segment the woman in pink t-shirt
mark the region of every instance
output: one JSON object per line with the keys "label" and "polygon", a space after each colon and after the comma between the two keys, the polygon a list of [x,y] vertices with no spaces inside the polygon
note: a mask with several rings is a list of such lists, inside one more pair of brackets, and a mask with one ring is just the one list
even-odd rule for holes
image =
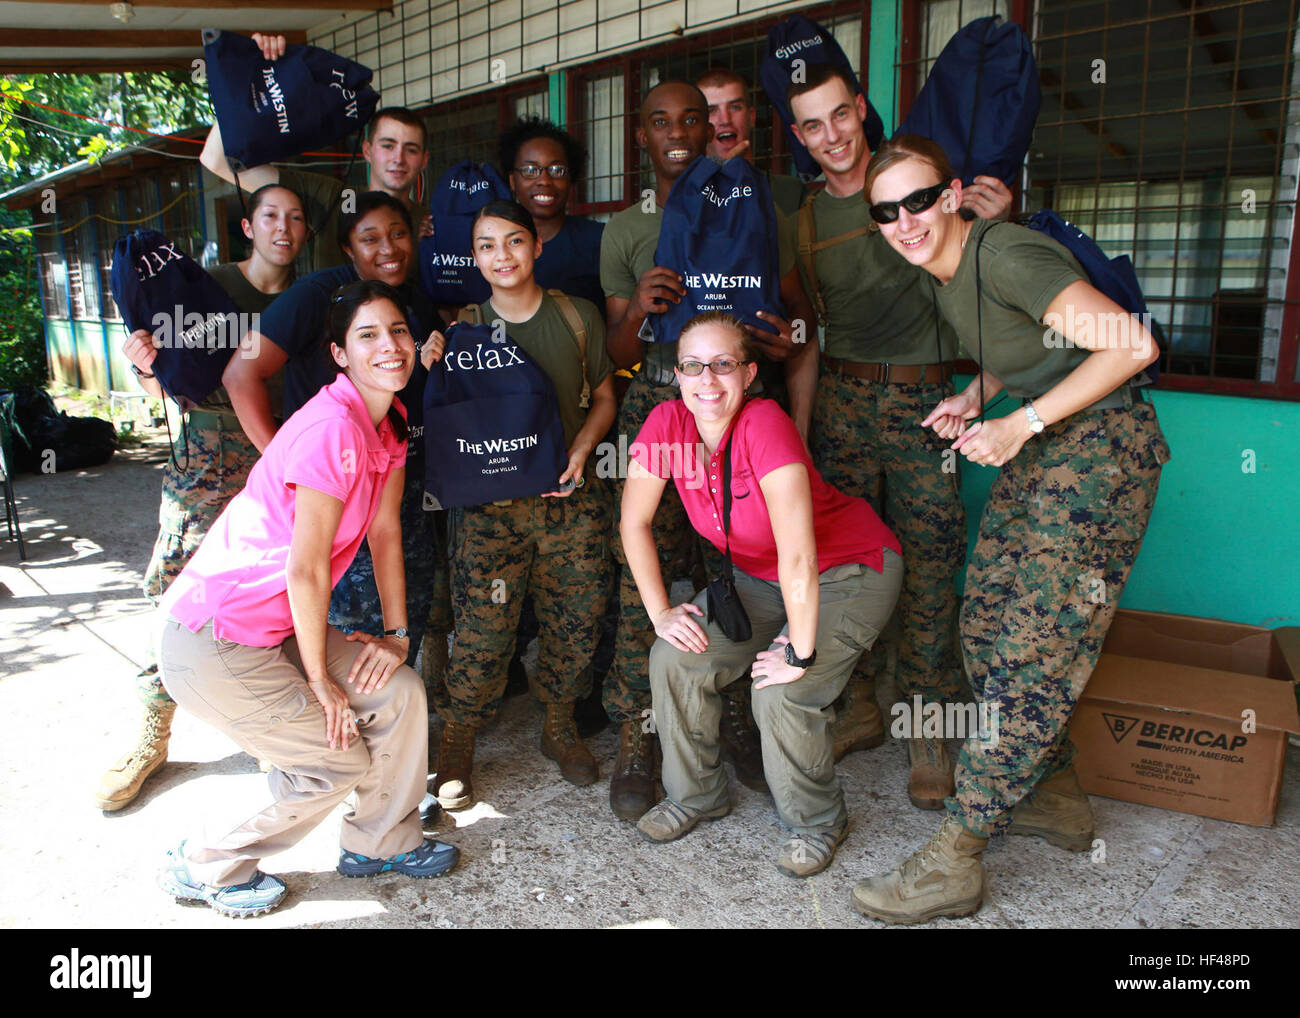
{"label": "woman in pink t-shirt", "polygon": [[[422,835],[419,813],[427,769],[427,707],[422,680],[405,664],[408,642],[399,506],[403,490],[407,435],[404,408],[393,397],[409,380],[417,352],[397,293],[383,282],[361,281],[342,287],[331,299],[328,352],[339,374],[282,426],[252,470],[246,488],[232,500],[164,598],[158,660],[165,688],[182,707],[226,733],[247,752],[271,763],[272,805],[212,838],[191,839],[170,852],[159,883],[178,900],[201,900],[226,915],[255,915],[275,907],[285,895],[285,883],[257,869],[258,860],[293,846],[355,790],[357,806],[343,818],[339,872],[352,877],[394,870],[418,877],[437,876],[454,867],[459,851]],[[326,624],[331,588],[346,571],[364,538],[370,546],[386,631],[379,637],[358,633],[346,636]]]}
{"label": "woman in pink t-shirt", "polygon": [[[841,692],[859,655],[870,647],[892,613],[903,574],[899,543],[864,500],[845,496],[820,478],[792,421],[770,400],[745,398],[757,370],[742,325],[725,313],[707,312],[690,320],[679,336],[677,374],[683,396],[652,411],[631,449],[620,527],[625,554],[658,639],[650,651],[650,673],[655,719],[663,752],[663,783],[668,797],[642,817],[637,827],[649,841],[670,841],[690,831],[700,820],[728,813],[727,778],[720,759],[721,690],[747,673],[754,679],[753,708],[762,736],[764,770],[779,816],[793,833],[780,850],[777,867],[789,876],[805,876],[826,868],[847,831],[847,814],[834,769],[830,705]],[[735,590],[752,626],[751,638],[733,642],[706,612],[707,591],[686,604],[670,605],[651,534],[653,514],[671,478],[696,530],[734,560]],[[730,507],[724,497],[730,476]]]}

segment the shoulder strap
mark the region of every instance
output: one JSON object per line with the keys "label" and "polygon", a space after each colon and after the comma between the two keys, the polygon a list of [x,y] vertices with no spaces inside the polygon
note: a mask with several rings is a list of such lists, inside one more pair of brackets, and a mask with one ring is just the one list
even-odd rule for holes
{"label": "shoulder strap", "polygon": [[546,292],[554,298],[568,327],[576,340],[581,357],[582,390],[579,401],[579,406],[585,409],[590,406],[590,385],[587,375],[587,330],[570,297],[559,289],[550,289]]}
{"label": "shoulder strap", "polygon": [[815,195],[810,195],[803,203],[798,212],[797,252],[812,290],[811,297],[820,322],[824,326],[826,322],[827,312],[817,273],[815,256],[817,252],[833,247],[871,232],[871,225],[864,225],[822,241],[817,241],[815,221],[812,205]]}
{"label": "shoulder strap", "polygon": [[483,323],[483,320],[480,306],[476,303],[472,303],[461,309],[460,318],[464,320],[467,324],[478,325]]}

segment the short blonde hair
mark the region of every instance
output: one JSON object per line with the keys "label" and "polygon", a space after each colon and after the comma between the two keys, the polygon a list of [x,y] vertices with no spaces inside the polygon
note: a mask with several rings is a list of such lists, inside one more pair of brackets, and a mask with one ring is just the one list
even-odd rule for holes
{"label": "short blonde hair", "polygon": [[720,310],[712,310],[696,314],[684,325],[679,334],[677,342],[679,346],[688,333],[695,329],[705,326],[716,326],[732,332],[735,336],[741,355],[740,360],[747,363],[755,361],[755,351],[746,329],[740,320],[728,312]]}
{"label": "short blonde hair", "polygon": [[938,183],[948,184],[955,176],[944,150],[933,140],[917,134],[900,135],[884,143],[873,153],[867,167],[863,191],[864,200],[868,205],[872,204],[871,191],[875,180],[884,172],[893,166],[909,159],[915,159],[931,166],[940,176]]}

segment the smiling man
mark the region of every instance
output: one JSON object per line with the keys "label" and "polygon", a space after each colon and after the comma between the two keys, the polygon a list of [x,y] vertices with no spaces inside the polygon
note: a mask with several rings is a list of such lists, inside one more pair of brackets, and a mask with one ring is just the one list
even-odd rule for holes
{"label": "smiling man", "polygon": [[[901,541],[906,571],[898,606],[899,628],[896,680],[902,698],[940,704],[961,698],[961,670],[954,651],[958,604],[954,580],[965,559],[966,529],[955,462],[945,462],[946,442],[917,425],[945,395],[956,347],[954,332],[936,316],[928,278],[902,258],[872,226],[862,192],[870,151],[863,127],[867,103],[845,71],[828,65],[812,65],[803,82],[790,85],[787,94],[797,136],[823,170],[827,185],[799,209],[796,235],[800,275],[823,320],[826,340],[809,438],[814,462],[829,483],[872,504]],[[835,756],[880,744],[885,732],[871,686],[884,658],[882,640],[860,659],[835,725]],[[953,788],[952,765],[942,739],[909,739],[909,798],[919,808],[940,809]],[[986,219],[1005,215],[1011,196],[1000,180],[977,176],[965,204]]]}
{"label": "smiling man", "polygon": [[[357,172],[346,183],[356,191],[381,190],[404,202],[414,222],[420,225],[420,236],[432,235],[432,220],[427,210],[413,200],[410,193],[428,161],[427,130],[420,116],[403,107],[386,107],[378,110],[368,123],[360,154],[365,166],[365,173]],[[237,180],[226,155],[218,123],[213,124],[200,157],[201,164],[214,174],[250,193],[267,184],[280,182],[300,193],[307,204],[308,221],[315,231],[309,242],[312,270],[344,264],[337,235],[338,203],[342,184],[335,176],[268,164],[240,171]],[[284,36],[252,35],[268,61],[283,57],[287,44]]]}
{"label": "smiling man", "polygon": [[[709,121],[714,129],[714,136],[708,147],[708,154],[719,161],[739,154],[752,164],[754,160],[752,137],[758,113],[750,101],[750,88],[743,76],[727,68],[711,68],[695,82],[706,98]],[[784,216],[794,215],[802,203],[805,193],[804,185],[796,177],[760,170],[767,179],[776,208]]]}

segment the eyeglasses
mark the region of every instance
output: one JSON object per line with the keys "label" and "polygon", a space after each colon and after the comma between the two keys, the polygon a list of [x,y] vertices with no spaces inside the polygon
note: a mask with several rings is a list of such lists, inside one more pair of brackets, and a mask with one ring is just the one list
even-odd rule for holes
{"label": "eyeglasses", "polygon": [[689,377],[695,377],[700,375],[707,366],[715,376],[728,375],[735,371],[740,365],[749,362],[728,358],[719,358],[707,363],[691,360],[677,363],[676,368],[682,374]]}
{"label": "eyeglasses", "polygon": [[893,223],[898,219],[900,206],[912,214],[918,214],[931,208],[942,195],[947,188],[945,184],[941,183],[933,186],[915,191],[898,201],[877,203],[870,206],[869,213],[874,221],[881,224]]}
{"label": "eyeglasses", "polygon": [[525,179],[530,180],[537,179],[544,171],[552,179],[564,179],[568,174],[569,170],[566,164],[554,163],[545,167],[533,164],[515,167],[515,172]]}

